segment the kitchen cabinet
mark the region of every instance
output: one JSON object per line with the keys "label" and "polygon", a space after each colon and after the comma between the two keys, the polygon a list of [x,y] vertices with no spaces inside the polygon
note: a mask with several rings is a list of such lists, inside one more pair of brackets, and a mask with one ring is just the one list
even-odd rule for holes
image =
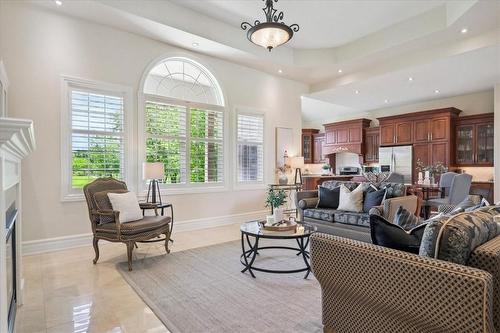
{"label": "kitchen cabinet", "polygon": [[357,119],[355,120],[345,121],[333,123],[325,124],[325,139],[323,149],[323,154],[328,155],[340,152],[344,152],[346,151],[356,153],[361,155],[363,150],[362,146],[364,138],[363,139],[364,128],[369,127],[371,120],[367,119]]}
{"label": "kitchen cabinet", "polygon": [[380,124],[380,145],[394,145],[395,143],[395,124],[392,122],[385,122]]}
{"label": "kitchen cabinet", "polygon": [[324,133],[320,133],[318,134],[313,134],[313,163],[317,164],[321,163],[324,159],[323,152],[323,148],[325,141],[325,135]]}
{"label": "kitchen cabinet", "polygon": [[450,118],[445,116],[446,117],[441,117],[432,117],[429,119],[418,119],[413,122],[414,140],[417,143],[426,142],[449,141],[450,139],[451,127]]}
{"label": "kitchen cabinet", "polygon": [[365,128],[364,149],[364,162],[371,163],[378,162],[379,158],[378,153],[379,155],[379,148],[380,128],[376,127]]}
{"label": "kitchen cabinet", "polygon": [[304,162],[305,164],[309,164],[313,163],[314,159],[314,155],[313,157],[314,151],[314,134],[316,134],[320,131],[317,129],[302,129],[302,142],[301,146],[302,150],[302,155],[304,158]]}
{"label": "kitchen cabinet", "polygon": [[447,166],[450,164],[450,146],[449,142],[432,142],[430,143],[423,143],[413,144],[413,182],[416,182],[418,178],[417,162],[420,161],[424,166],[431,165],[436,165],[438,162]]}
{"label": "kitchen cabinet", "polygon": [[456,164],[459,166],[493,166],[494,138],[494,127],[493,122],[494,118],[493,113],[489,113],[485,114],[482,114],[470,116],[465,116],[458,119],[456,129]]}

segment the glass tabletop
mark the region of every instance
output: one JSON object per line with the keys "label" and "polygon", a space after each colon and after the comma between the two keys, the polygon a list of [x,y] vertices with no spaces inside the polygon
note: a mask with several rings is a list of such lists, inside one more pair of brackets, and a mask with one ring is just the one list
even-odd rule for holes
{"label": "glass tabletop", "polygon": [[291,238],[308,237],[318,229],[314,226],[306,223],[297,223],[297,227],[295,230],[287,231],[272,231],[264,229],[263,225],[265,224],[265,221],[252,221],[241,224],[240,230],[243,234],[247,234],[253,236],[258,236],[264,238],[271,238],[280,239]]}

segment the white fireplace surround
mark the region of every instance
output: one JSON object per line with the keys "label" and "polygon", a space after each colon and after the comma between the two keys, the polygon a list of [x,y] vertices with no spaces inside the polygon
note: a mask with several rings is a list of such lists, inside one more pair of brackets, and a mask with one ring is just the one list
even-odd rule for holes
{"label": "white fireplace surround", "polygon": [[8,332],[8,316],[9,306],[7,298],[6,259],[6,248],[5,244],[6,236],[6,209],[14,202],[18,213],[15,238],[16,250],[16,283],[17,305],[22,304],[22,282],[21,273],[22,262],[21,231],[22,225],[21,180],[21,161],[35,149],[35,142],[33,124],[31,120],[8,118],[0,117],[0,241],[2,242],[0,248],[0,332]]}

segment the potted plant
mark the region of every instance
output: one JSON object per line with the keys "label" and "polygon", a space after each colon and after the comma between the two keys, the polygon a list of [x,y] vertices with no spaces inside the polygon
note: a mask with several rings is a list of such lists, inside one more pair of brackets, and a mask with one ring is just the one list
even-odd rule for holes
{"label": "potted plant", "polygon": [[323,164],[322,168],[323,172],[322,170],[322,175],[328,175],[330,174],[331,166],[328,164]]}
{"label": "potted plant", "polygon": [[285,164],[281,165],[283,166],[278,166],[276,170],[276,172],[278,175],[278,181],[279,185],[286,185],[288,182],[287,172],[291,170],[291,168],[289,165]]}
{"label": "potted plant", "polygon": [[266,207],[272,207],[273,212],[274,220],[275,223],[280,222],[283,220],[283,210],[281,207],[285,202],[286,204],[286,195],[285,191],[281,189],[277,190],[275,190],[269,189],[266,200]]}

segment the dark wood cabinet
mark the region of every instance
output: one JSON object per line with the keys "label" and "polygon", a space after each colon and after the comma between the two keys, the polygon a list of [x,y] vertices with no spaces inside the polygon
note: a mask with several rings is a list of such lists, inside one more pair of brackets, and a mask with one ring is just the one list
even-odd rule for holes
{"label": "dark wood cabinet", "polygon": [[419,120],[415,120],[413,124],[414,126],[414,142],[417,143],[427,142],[430,141],[430,120],[426,119],[421,119]]}
{"label": "dark wood cabinet", "polygon": [[325,140],[323,148],[323,154],[328,155],[339,152],[346,151],[352,152],[361,155],[363,148],[361,148],[363,141],[363,129],[369,127],[371,121],[368,119],[357,119],[355,120],[345,121],[333,123],[325,124]]}
{"label": "dark wood cabinet", "polygon": [[482,114],[462,117],[458,119],[456,130],[456,153],[455,158],[457,166],[493,166],[494,144],[494,126],[493,122],[494,118],[493,113]]}
{"label": "dark wood cabinet", "polygon": [[325,136],[324,132],[319,134],[313,134],[313,163],[321,163],[324,159],[323,152],[323,148],[325,141]]}
{"label": "dark wood cabinet", "polygon": [[430,140],[431,142],[440,141],[445,141],[450,139],[450,117],[433,117],[430,121]]}
{"label": "dark wood cabinet", "polygon": [[413,142],[413,134],[412,136],[413,128],[413,122],[411,121],[400,121],[395,123],[395,143],[399,145],[408,144],[412,144]]}
{"label": "dark wood cabinet", "polygon": [[470,194],[475,194],[480,195],[486,199],[491,204],[495,203],[494,202],[494,183],[491,181],[473,181],[471,185],[470,192]]}
{"label": "dark wood cabinet", "polygon": [[313,135],[318,133],[320,131],[317,129],[303,129],[302,132],[302,142],[301,146],[302,150],[302,155],[304,158],[304,163],[308,164],[313,163],[314,157],[313,158],[314,146],[314,140]]}
{"label": "dark wood cabinet", "polygon": [[392,122],[383,122],[385,123],[380,123],[380,145],[391,145],[395,144],[395,124]]}
{"label": "dark wood cabinet", "polygon": [[371,163],[378,162],[379,156],[379,148],[380,128],[376,127],[365,128],[365,134],[363,146],[364,146],[364,162]]}

